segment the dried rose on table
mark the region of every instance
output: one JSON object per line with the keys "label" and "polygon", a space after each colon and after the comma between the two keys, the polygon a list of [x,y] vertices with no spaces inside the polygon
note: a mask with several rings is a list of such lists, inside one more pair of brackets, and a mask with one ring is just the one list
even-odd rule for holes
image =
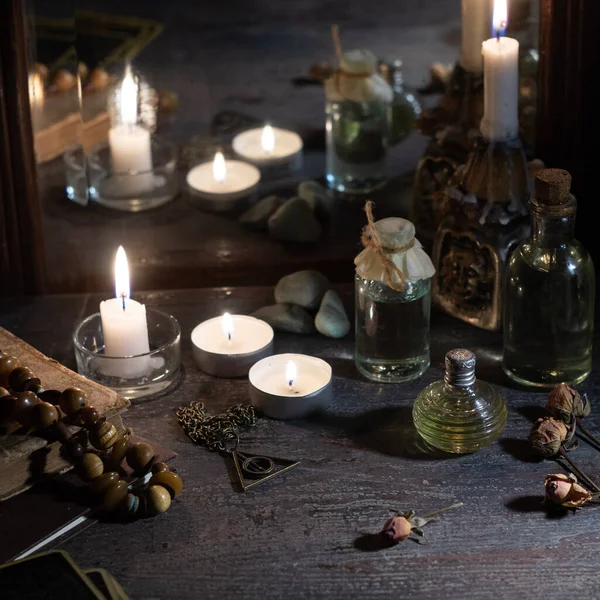
{"label": "dried rose on table", "polygon": [[528,438],[534,449],[541,455],[547,458],[554,456],[559,452],[563,443],[567,438],[569,431],[567,427],[563,422],[550,417],[545,417],[537,420],[532,428]]}
{"label": "dried rose on table", "polygon": [[547,408],[553,417],[567,423],[571,422],[572,416],[580,418],[589,416],[591,411],[591,407],[586,395],[582,397],[576,390],[565,384],[559,384],[549,393]]}
{"label": "dried rose on table", "polygon": [[546,476],[544,484],[545,486],[545,497],[548,502],[559,505],[566,508],[579,508],[589,501],[593,498],[592,494],[585,488],[579,484],[574,476],[569,476],[562,474],[551,474]]}
{"label": "dried rose on table", "polygon": [[412,528],[412,524],[405,516],[397,515],[388,520],[382,532],[382,534],[394,542],[402,542],[410,536]]}
{"label": "dried rose on table", "polygon": [[[422,517],[415,516],[415,510],[410,510],[403,513],[396,511],[396,515],[387,521],[381,533],[384,536],[394,543],[402,542],[409,538],[419,542],[424,538],[424,534],[421,528],[431,521],[433,517],[443,512],[462,506],[463,502],[459,502],[450,506],[427,514]],[[419,537],[411,537],[412,532]]]}

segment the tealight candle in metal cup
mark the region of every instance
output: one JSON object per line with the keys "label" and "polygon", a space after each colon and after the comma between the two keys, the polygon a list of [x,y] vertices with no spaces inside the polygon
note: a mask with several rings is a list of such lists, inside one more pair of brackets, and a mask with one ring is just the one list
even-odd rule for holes
{"label": "tealight candle in metal cup", "polygon": [[281,354],[268,357],[256,363],[249,371],[250,393],[251,402],[267,416],[277,419],[293,419],[305,417],[312,413],[325,410],[331,402],[333,396],[332,385],[332,370],[330,365],[322,359],[300,354]]}
{"label": "tealight candle in metal cup", "polygon": [[216,317],[203,322],[196,326],[192,332],[191,336],[194,360],[199,369],[211,375],[222,377],[242,377],[247,375],[251,366],[258,361],[272,354],[274,334],[272,327],[265,322],[250,316],[240,315],[231,315],[226,313],[222,316]]}

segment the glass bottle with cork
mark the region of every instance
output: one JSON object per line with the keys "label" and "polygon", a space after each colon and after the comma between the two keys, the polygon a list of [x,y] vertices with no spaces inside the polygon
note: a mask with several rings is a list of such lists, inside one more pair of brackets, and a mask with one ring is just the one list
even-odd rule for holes
{"label": "glass bottle with cork", "polygon": [[363,231],[362,240],[365,249],[355,258],[356,272],[355,280],[356,332],[355,361],[359,372],[372,381],[391,383],[409,381],[421,376],[430,365],[429,337],[431,294],[431,279],[435,272],[431,261],[416,238],[414,226],[411,222],[401,218],[387,218],[374,222],[372,209],[373,203],[369,201],[365,207],[368,223]]}
{"label": "glass bottle with cork", "polygon": [[495,441],[501,433],[507,420],[507,408],[504,400],[498,391],[488,383],[477,379],[475,375],[476,355],[468,349],[452,349],[445,355],[445,373],[444,378],[431,384],[420,392],[413,407],[413,421],[418,432],[425,441],[434,447],[450,453],[471,453]]}
{"label": "glass bottle with cork", "polygon": [[337,29],[334,25],[332,33],[340,66],[325,83],[326,105],[326,179],[329,187],[339,192],[353,194],[366,194],[382,186],[387,182],[387,154],[390,132],[389,112],[394,96],[391,86],[377,71],[377,58],[369,50],[355,50],[342,52]]}
{"label": "glass bottle with cork", "polygon": [[574,237],[574,229],[577,203],[575,197],[570,193],[571,175],[562,169],[542,169],[536,173],[534,194],[531,199],[532,237],[520,244],[511,256],[505,277],[503,330],[504,340],[503,369],[510,378],[522,384],[543,387],[553,387],[559,383],[578,384],[590,374],[592,362],[592,344],[594,320],[595,276],[593,263],[589,254]]}

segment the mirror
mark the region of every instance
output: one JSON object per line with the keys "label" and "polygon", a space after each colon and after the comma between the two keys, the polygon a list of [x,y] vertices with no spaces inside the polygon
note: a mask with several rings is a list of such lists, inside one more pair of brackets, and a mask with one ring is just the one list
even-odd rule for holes
{"label": "mirror", "polygon": [[[180,0],[125,3],[114,0],[75,0],[74,4],[35,0],[31,4],[32,21],[31,104],[44,217],[48,291],[58,293],[111,290],[115,249],[123,244],[130,260],[133,289],[149,289],[272,284],[285,274],[301,268],[317,268],[334,281],[351,281],[367,197],[376,201],[376,217],[409,216],[415,169],[430,140],[417,129],[417,117],[437,105],[461,50],[461,1],[455,0],[421,3],[407,0],[383,3],[300,0],[283,3],[191,3]],[[384,153],[355,115],[343,121],[340,135],[349,144],[361,139],[353,156],[358,170],[374,156],[382,161],[383,184],[364,195],[328,189],[326,201],[311,183],[301,189],[308,202],[293,202],[301,182],[316,182],[327,188],[331,166],[326,159],[326,104],[324,80],[338,67],[332,25],[338,25],[340,50],[369,49],[377,60],[376,70],[393,88],[394,102],[384,118],[393,126]],[[509,0],[509,34],[518,38],[529,78],[521,93],[529,96],[529,137],[534,109],[538,6],[536,0]],[[213,159],[221,150],[231,181],[241,177],[242,199],[222,186],[208,192],[201,186],[214,181]],[[274,127],[276,144],[287,157],[262,164],[264,125]],[[276,210],[279,218],[269,232],[266,217]],[[233,140],[245,130],[258,130],[254,137]],[[270,197],[252,215],[246,211],[259,200]],[[237,172],[232,160],[256,167]],[[122,100],[127,99],[135,117],[129,121]],[[119,127],[124,124],[130,132],[119,138]],[[206,162],[205,171],[189,171]],[[284,144],[282,130],[291,134]],[[261,182],[253,183],[257,168]]]}

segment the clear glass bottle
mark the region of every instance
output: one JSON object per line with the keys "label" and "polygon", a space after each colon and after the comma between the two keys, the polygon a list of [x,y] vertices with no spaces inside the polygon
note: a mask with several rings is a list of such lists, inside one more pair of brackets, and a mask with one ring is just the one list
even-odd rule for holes
{"label": "clear glass bottle", "polygon": [[532,237],[519,245],[513,253],[507,267],[504,290],[504,348],[503,369],[510,378],[522,384],[550,388],[559,383],[578,384],[589,375],[592,364],[592,343],[594,322],[595,276],[592,258],[574,236],[576,200],[570,193],[571,178],[568,172],[558,169],[542,169],[535,176],[535,191],[530,203],[532,218]]}
{"label": "clear glass bottle", "polygon": [[430,364],[429,333],[430,327],[431,279],[407,282],[404,292],[396,291],[380,281],[368,280],[356,275],[355,280],[356,326],[355,361],[358,369],[366,378],[379,382],[402,382],[416,379],[426,371]]}
{"label": "clear glass bottle", "polygon": [[377,60],[371,52],[358,50],[344,53],[339,69],[326,83],[326,177],[329,187],[340,192],[352,194],[363,194],[368,193],[384,185],[387,179],[387,152],[390,132],[389,111],[393,96],[390,85],[376,72]]}
{"label": "clear glass bottle", "polygon": [[379,64],[379,70],[382,75],[390,85],[393,91],[393,99],[389,110],[390,130],[390,144],[393,145],[402,142],[414,131],[416,119],[422,114],[422,107],[420,102],[416,95],[406,90],[404,84],[403,67],[403,63],[401,59],[396,59],[390,62],[381,61]]}
{"label": "clear glass bottle", "polygon": [[476,355],[467,349],[453,349],[445,355],[445,379],[434,382],[420,392],[413,407],[413,421],[418,432],[425,441],[434,447],[450,453],[471,453],[495,441],[501,433],[507,420],[507,409],[503,398],[495,388],[486,382],[475,379]]}
{"label": "clear glass bottle", "polygon": [[367,202],[365,208],[369,224],[363,230],[362,241],[365,249],[355,258],[356,271],[355,287],[355,362],[360,373],[369,379],[379,382],[403,382],[415,379],[424,373],[430,364],[429,340],[431,295],[431,280],[435,272],[430,258],[416,239],[414,226],[410,221],[400,218],[388,218],[373,222],[372,202]]}

